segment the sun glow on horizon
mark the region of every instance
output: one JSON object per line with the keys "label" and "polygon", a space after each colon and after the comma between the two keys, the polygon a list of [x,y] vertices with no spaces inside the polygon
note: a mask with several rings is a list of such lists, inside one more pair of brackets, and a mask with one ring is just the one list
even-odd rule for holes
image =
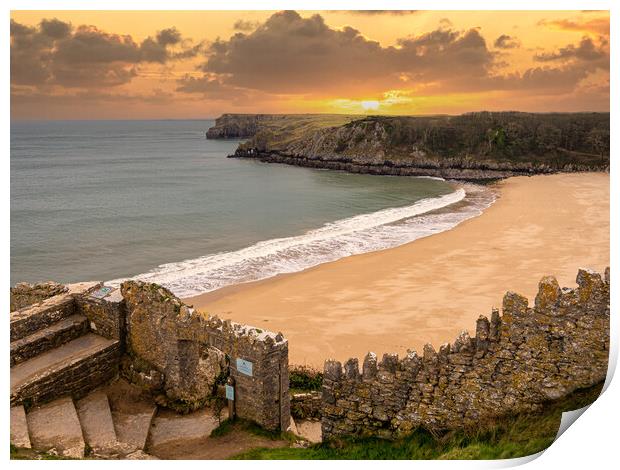
{"label": "sun glow on horizon", "polygon": [[378,110],[379,106],[379,101],[375,100],[370,100],[366,101],[362,101],[361,103],[361,107],[366,111],[373,110]]}

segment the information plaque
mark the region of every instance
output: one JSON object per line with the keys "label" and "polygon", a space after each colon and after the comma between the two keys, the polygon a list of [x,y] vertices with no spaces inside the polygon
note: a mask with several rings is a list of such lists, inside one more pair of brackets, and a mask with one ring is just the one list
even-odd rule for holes
{"label": "information plaque", "polygon": [[237,358],[236,361],[236,367],[239,372],[245,375],[252,376],[253,376],[253,366],[252,362]]}

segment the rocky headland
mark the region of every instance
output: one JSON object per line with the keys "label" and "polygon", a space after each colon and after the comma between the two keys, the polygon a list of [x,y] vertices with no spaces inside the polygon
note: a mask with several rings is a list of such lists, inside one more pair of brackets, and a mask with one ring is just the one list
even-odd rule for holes
{"label": "rocky headland", "polygon": [[226,114],[216,120],[216,125],[207,131],[207,138],[247,138],[231,157],[256,159],[267,162],[372,174],[407,176],[431,176],[452,179],[475,180],[489,180],[521,175],[582,171],[609,171],[609,113],[561,113],[545,114],[506,112],[478,112],[454,116],[378,116],[300,115],[242,115]]}

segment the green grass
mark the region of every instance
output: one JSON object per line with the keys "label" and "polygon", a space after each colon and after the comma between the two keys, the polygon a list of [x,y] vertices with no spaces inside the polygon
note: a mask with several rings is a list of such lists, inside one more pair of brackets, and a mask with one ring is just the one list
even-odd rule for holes
{"label": "green grass", "polygon": [[310,460],[329,459],[503,459],[520,457],[537,453],[547,448],[553,441],[558,431],[562,412],[581,408],[593,402],[599,395],[602,384],[576,392],[562,400],[547,404],[542,412],[533,414],[524,414],[478,425],[476,428],[437,434],[420,428],[409,436],[400,440],[390,441],[376,438],[364,439],[341,439],[304,448],[277,448],[273,449],[257,448],[236,456],[235,459],[306,459]]}

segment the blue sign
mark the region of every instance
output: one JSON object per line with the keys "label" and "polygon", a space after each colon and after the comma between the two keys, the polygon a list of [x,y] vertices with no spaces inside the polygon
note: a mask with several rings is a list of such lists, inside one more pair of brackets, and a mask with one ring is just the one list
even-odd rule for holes
{"label": "blue sign", "polygon": [[246,375],[251,376],[253,375],[253,363],[239,358],[237,358],[236,361],[236,367],[239,372]]}
{"label": "blue sign", "polygon": [[234,400],[234,387],[233,387],[230,385],[225,385],[225,389],[226,397],[227,400]]}

